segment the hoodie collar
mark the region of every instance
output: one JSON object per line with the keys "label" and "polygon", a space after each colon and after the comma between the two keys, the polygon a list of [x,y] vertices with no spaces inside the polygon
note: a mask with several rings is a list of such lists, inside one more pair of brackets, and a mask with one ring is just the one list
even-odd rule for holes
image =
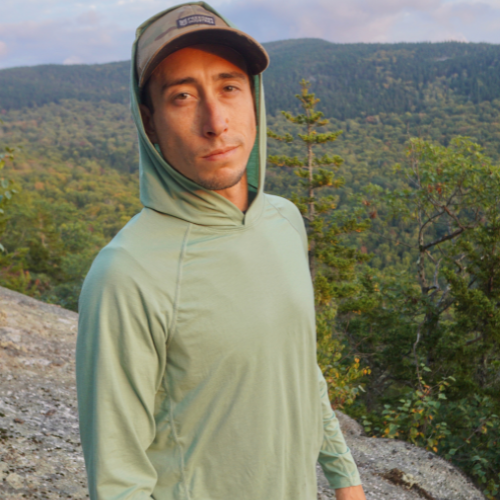
{"label": "hoodie collar", "polygon": [[[257,105],[257,137],[246,167],[249,189],[257,193],[248,210],[244,213],[228,200],[215,192],[204,188],[176,171],[155,148],[145,132],[139,108],[140,95],[135,68],[135,64],[131,63],[131,108],[134,121],[138,131],[140,160],[140,199],[144,206],[197,225],[235,227],[252,224],[259,216],[263,210],[264,198],[263,188],[265,175],[267,130],[262,75],[255,76],[255,101]],[[132,50],[132,61],[135,61],[138,38],[151,23],[172,9],[168,9],[149,19],[138,28]],[[201,5],[206,9],[221,17],[230,27],[236,27],[205,2],[193,2],[192,4]]]}

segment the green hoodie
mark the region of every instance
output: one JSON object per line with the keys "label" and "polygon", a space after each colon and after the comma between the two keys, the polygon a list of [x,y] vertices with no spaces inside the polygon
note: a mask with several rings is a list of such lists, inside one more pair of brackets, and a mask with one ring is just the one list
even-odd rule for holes
{"label": "green hoodie", "polygon": [[[360,484],[359,474],[330,405],[325,381],[316,363],[314,298],[307,258],[307,239],[302,218],[290,201],[263,193],[266,158],[266,119],[261,76],[255,77],[259,135],[247,166],[249,184],[256,196],[245,214],[225,198],[190,181],[167,164],[145,134],[138,107],[139,92],[132,63],[132,113],[139,133],[141,200],[144,207],[98,255],[84,283],[80,299],[80,315],[77,348],[77,383],[81,436],[92,500],[316,500],[316,463],[318,459],[334,489]],[[137,31],[137,36],[162,13],[143,24]]]}

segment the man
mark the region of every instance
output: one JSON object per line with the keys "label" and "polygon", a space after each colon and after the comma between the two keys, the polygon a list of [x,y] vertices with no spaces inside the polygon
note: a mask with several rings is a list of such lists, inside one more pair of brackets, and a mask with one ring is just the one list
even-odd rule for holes
{"label": "man", "polygon": [[313,290],[307,264],[307,240],[301,216],[292,203],[263,193],[266,158],[266,123],[261,74],[269,62],[266,52],[256,41],[232,27],[204,2],[178,6],[156,15],[138,29],[132,60],[132,111],[139,132],[141,199],[145,209],[128,223],[96,259],[86,279],[80,299],[80,319],[77,352],[77,381],[81,433],[92,500],[314,500],[316,496],[315,463],[319,460],[339,500],[365,499],[356,468],[328,400],[326,384],[316,364]]}

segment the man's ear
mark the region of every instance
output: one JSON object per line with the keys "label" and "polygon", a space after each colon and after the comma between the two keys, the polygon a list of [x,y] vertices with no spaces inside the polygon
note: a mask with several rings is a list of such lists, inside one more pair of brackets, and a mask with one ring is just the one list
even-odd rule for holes
{"label": "man's ear", "polygon": [[153,144],[158,143],[158,139],[155,127],[152,113],[148,107],[141,103],[139,106],[142,120],[145,131],[150,140]]}

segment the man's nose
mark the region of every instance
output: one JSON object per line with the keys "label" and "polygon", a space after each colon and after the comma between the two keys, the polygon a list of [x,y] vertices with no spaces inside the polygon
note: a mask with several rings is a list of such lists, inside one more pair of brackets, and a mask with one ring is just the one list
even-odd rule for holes
{"label": "man's nose", "polygon": [[228,130],[228,117],[224,110],[224,106],[214,97],[207,97],[202,104],[202,130],[204,137],[211,138],[219,136]]}

